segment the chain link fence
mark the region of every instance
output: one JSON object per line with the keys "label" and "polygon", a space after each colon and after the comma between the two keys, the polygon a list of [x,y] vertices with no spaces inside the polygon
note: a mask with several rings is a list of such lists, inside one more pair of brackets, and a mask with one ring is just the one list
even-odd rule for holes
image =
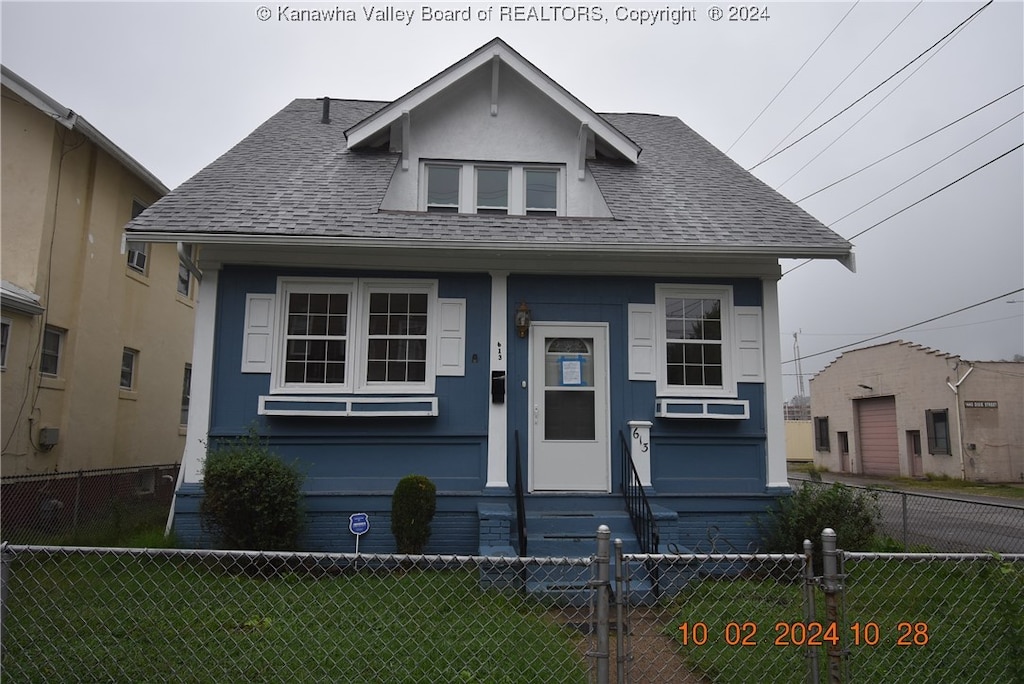
{"label": "chain link fence", "polygon": [[[979,552],[1024,553],[1024,502],[992,503],[959,498],[949,495],[936,495],[861,486],[843,483],[843,487],[870,492],[878,503],[881,516],[879,533],[906,551],[931,552]],[[834,483],[805,480],[793,480],[793,484],[803,487],[831,487]]]}
{"label": "chain link fence", "polygon": [[21,544],[52,545],[105,545],[141,529],[161,526],[167,518],[179,469],[179,464],[162,464],[152,466],[86,470],[70,472],[3,477],[0,481],[0,526],[5,541]]}
{"label": "chain link fence", "polygon": [[599,531],[594,557],[570,559],[277,553],[3,546],[3,596],[0,614],[0,676],[4,681],[377,682],[633,682],[639,684],[715,682],[909,682],[1021,682],[1024,677],[1024,557],[960,554],[869,554],[838,551],[826,541],[825,568],[812,568],[809,548],[799,554],[640,555],[613,550],[606,531]]}

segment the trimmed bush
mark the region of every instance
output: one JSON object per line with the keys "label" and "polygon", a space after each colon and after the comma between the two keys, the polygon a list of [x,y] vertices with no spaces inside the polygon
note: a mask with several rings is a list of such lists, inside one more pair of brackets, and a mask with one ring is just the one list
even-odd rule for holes
{"label": "trimmed bush", "polygon": [[203,527],[216,536],[221,548],[252,550],[296,550],[304,522],[301,506],[301,487],[303,475],[294,464],[287,464],[274,454],[253,428],[246,435],[209,450],[203,467],[204,497],[200,505],[200,513]]}
{"label": "trimmed bush", "polygon": [[408,475],[400,480],[393,493],[391,529],[396,541],[398,552],[405,554],[421,554],[430,536],[430,524],[436,509],[436,487],[432,481],[421,475]]}
{"label": "trimmed bush", "polygon": [[804,539],[810,539],[814,546],[815,567],[821,569],[821,533],[826,527],[836,531],[839,548],[852,551],[870,550],[881,518],[876,493],[864,491],[857,491],[836,482],[830,486],[802,485],[790,496],[780,499],[776,507],[769,509],[766,520],[759,521],[768,551],[778,553],[802,553]]}

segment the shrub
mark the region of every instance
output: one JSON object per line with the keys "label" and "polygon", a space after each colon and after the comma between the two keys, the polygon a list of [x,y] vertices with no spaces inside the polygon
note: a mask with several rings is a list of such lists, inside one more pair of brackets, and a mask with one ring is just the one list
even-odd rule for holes
{"label": "shrub", "polygon": [[408,554],[418,554],[422,552],[430,535],[430,523],[436,510],[436,487],[432,481],[421,475],[408,475],[400,480],[393,493],[391,529],[396,541],[398,552]]}
{"label": "shrub", "polygon": [[256,550],[296,550],[303,523],[301,504],[301,487],[303,475],[294,464],[287,464],[271,451],[253,427],[246,435],[209,450],[203,468],[203,476],[205,495],[200,505],[200,515],[205,528],[217,536],[222,548]]}
{"label": "shrub", "polygon": [[876,493],[854,490],[839,483],[835,483],[830,486],[803,485],[790,496],[780,499],[775,507],[769,510],[766,520],[759,520],[768,551],[780,553],[802,553],[804,539],[810,539],[814,546],[815,567],[820,569],[821,556],[821,533],[826,528],[832,528],[837,534],[838,546],[845,550],[867,550],[871,547],[880,520],[880,512]]}

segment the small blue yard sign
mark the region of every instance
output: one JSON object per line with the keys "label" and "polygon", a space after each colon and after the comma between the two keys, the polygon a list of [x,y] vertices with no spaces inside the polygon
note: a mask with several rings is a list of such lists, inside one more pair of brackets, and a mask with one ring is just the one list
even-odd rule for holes
{"label": "small blue yard sign", "polygon": [[355,513],[350,515],[350,520],[349,529],[352,534],[356,536],[355,547],[355,553],[359,554],[359,539],[361,535],[366,533],[370,527],[368,516],[366,513]]}

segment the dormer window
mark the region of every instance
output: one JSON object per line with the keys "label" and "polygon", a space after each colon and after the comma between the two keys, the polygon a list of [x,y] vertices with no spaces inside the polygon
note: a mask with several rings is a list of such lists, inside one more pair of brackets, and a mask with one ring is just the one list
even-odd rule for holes
{"label": "dormer window", "polygon": [[532,169],[528,168],[524,170],[525,190],[525,214],[530,215],[557,215],[558,203],[558,171],[554,169]]}
{"label": "dormer window", "polygon": [[421,162],[420,191],[420,209],[430,212],[522,216],[565,216],[566,208],[564,167],[558,165],[525,163],[501,165],[493,162],[438,162]]}
{"label": "dormer window", "polygon": [[461,166],[427,164],[426,168],[427,178],[427,211],[431,212],[452,213],[458,213],[460,204],[460,176]]}
{"label": "dormer window", "polygon": [[498,214],[503,215],[508,214],[509,184],[509,168],[477,167],[476,172],[476,214]]}

